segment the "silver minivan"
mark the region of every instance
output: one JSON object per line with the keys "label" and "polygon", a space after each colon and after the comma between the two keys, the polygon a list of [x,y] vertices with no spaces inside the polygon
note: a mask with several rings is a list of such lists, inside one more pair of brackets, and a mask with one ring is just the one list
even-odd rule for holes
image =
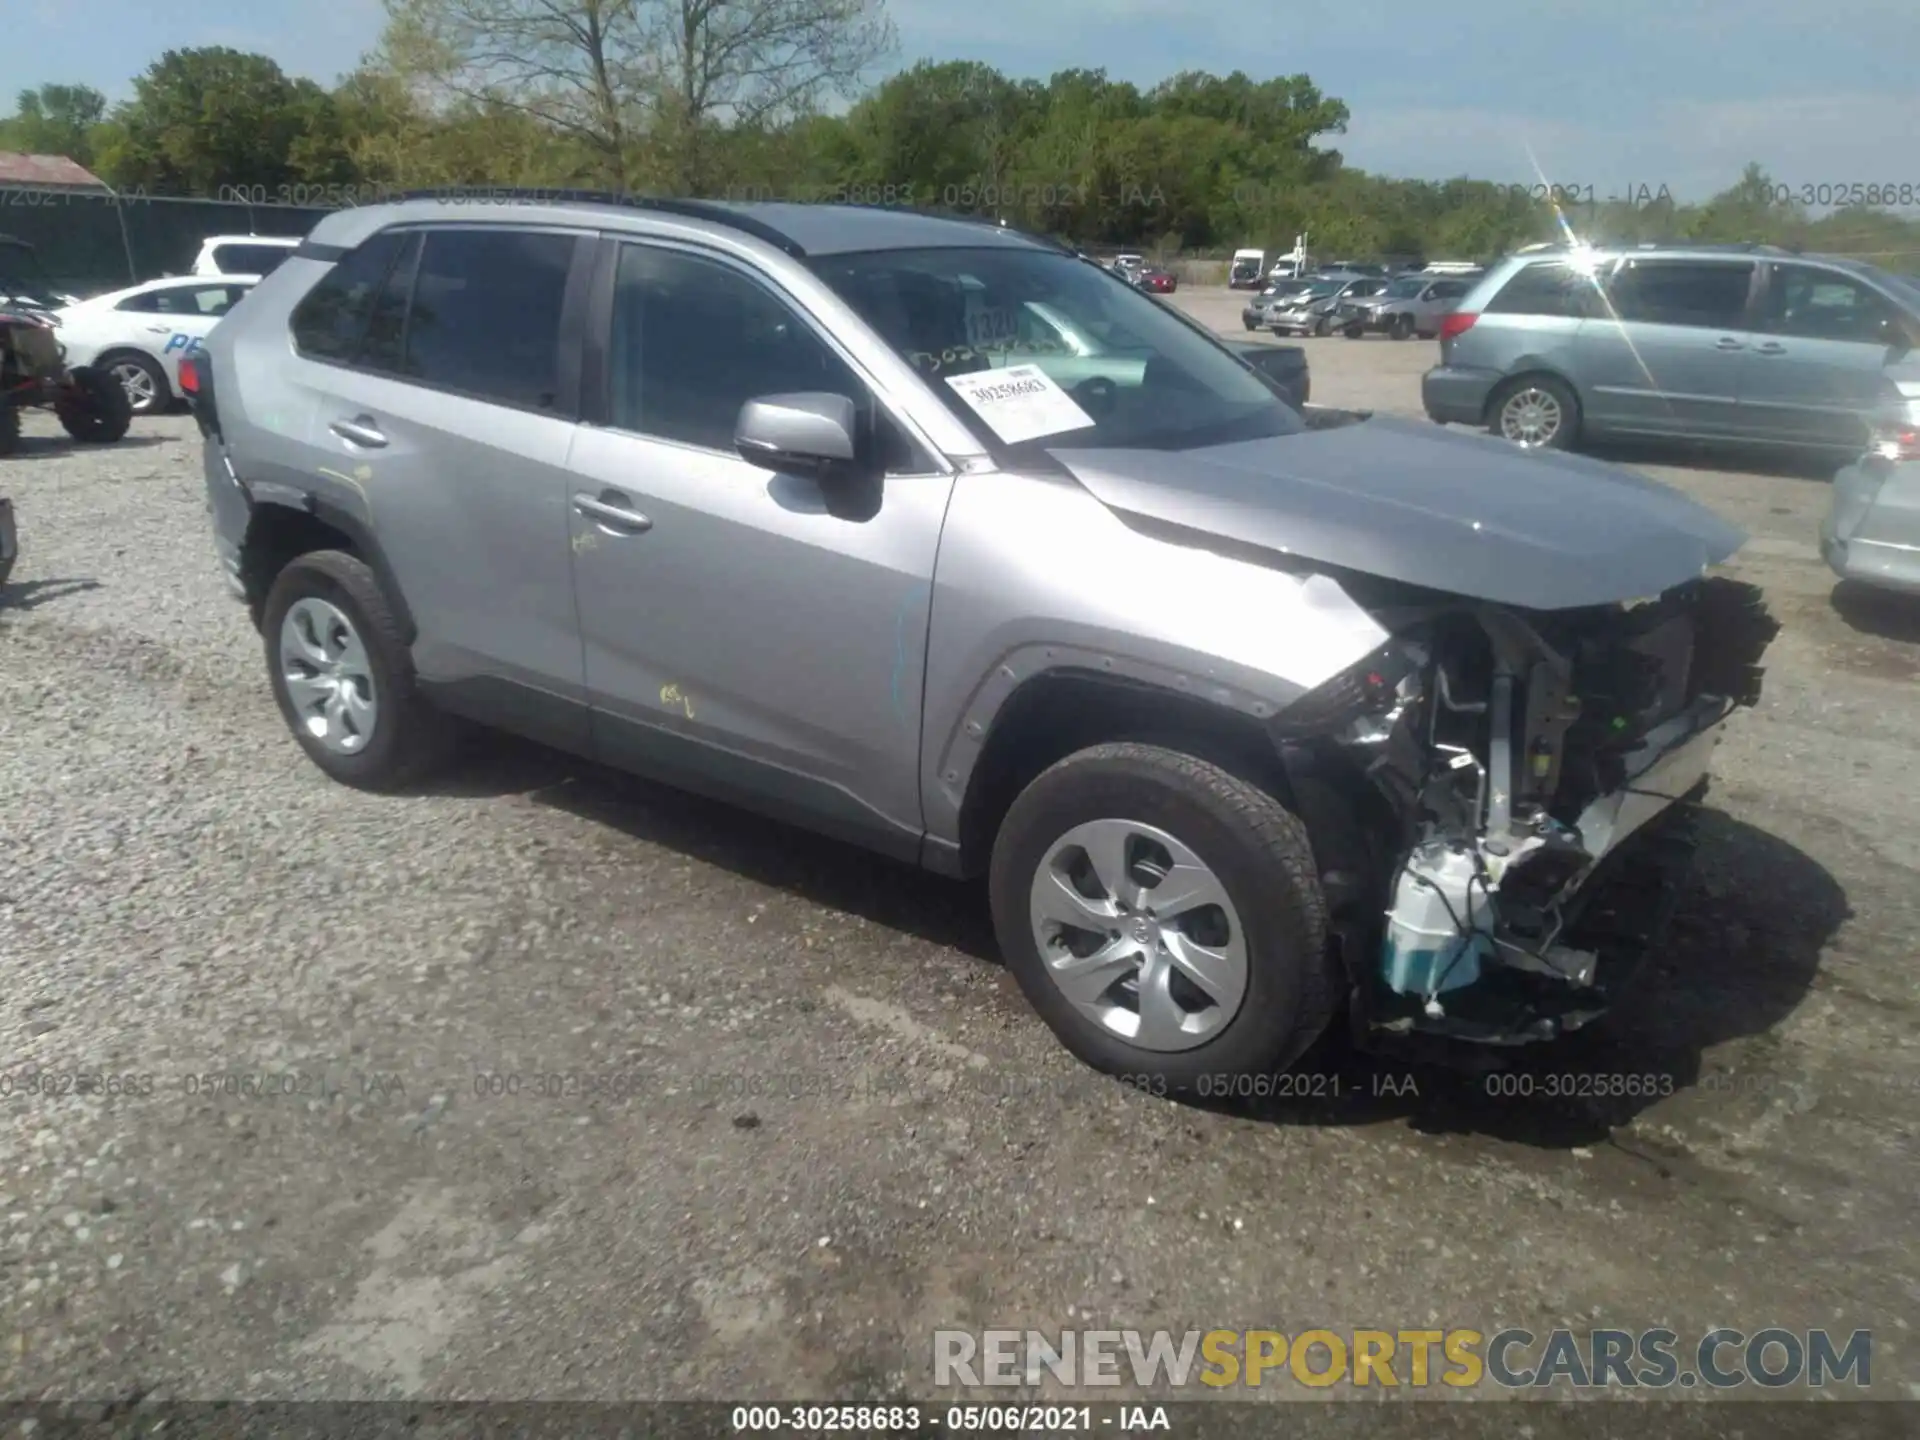
{"label": "silver minivan", "polygon": [[1441,360],[1422,380],[1423,408],[1436,421],[1483,426],[1520,446],[1565,448],[1584,438],[1643,437],[1770,443],[1853,455],[1862,450],[1883,391],[1882,368],[1920,340],[1920,286],[1861,262],[1756,245],[1645,247],[1629,250],[1537,246],[1497,264],[1440,325]]}

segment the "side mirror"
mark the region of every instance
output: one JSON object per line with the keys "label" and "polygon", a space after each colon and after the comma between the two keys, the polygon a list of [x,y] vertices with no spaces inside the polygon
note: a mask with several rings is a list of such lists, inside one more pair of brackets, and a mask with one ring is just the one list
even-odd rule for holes
{"label": "side mirror", "polygon": [[821,391],[760,396],[743,405],[736,424],[735,446],[742,458],[761,468],[826,481],[856,470],[858,415],[853,401],[845,396]]}

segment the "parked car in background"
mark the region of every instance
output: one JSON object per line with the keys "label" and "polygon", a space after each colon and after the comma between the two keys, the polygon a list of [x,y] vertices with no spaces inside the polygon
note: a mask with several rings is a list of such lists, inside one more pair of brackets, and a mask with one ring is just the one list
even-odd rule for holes
{"label": "parked car in background", "polygon": [[1920,361],[1904,358],[1885,367],[1886,395],[1873,422],[1866,452],[1834,477],[1828,511],[1819,534],[1820,551],[1830,568],[1843,580],[1920,594]]}
{"label": "parked car in background", "polygon": [[1444,276],[1436,279],[1422,272],[1391,279],[1372,295],[1349,298],[1337,314],[1335,325],[1350,339],[1358,339],[1369,333],[1386,333],[1393,339],[1432,338],[1439,334],[1441,319],[1473,289],[1474,279],[1470,276]]}
{"label": "parked car in background", "polygon": [[256,278],[268,274],[291,255],[301,242],[299,238],[249,235],[243,236],[224,235],[205,238],[192,268],[193,275],[244,275]]}
{"label": "parked car in background", "polygon": [[1299,346],[1254,342],[1236,342],[1230,347],[1275,387],[1294,409],[1302,409],[1308,404],[1311,390],[1308,360],[1305,350]]}
{"label": "parked car in background", "polygon": [[1266,328],[1266,312],[1273,305],[1305,291],[1314,283],[1312,278],[1290,278],[1268,281],[1258,295],[1250,299],[1243,308],[1242,316],[1244,329],[1250,331]]}
{"label": "parked car in background", "polygon": [[1305,290],[1293,293],[1269,306],[1265,316],[1267,328],[1278,334],[1305,334],[1323,336],[1330,334],[1336,325],[1336,315],[1343,300],[1370,297],[1386,287],[1387,282],[1374,276],[1316,276]]}
{"label": "parked car in background", "polygon": [[1112,262],[1111,269],[1130,283],[1136,282],[1139,272],[1145,267],[1145,257],[1135,253],[1123,253],[1116,256]]}
{"label": "parked car in background", "polygon": [[1258,249],[1240,249],[1235,252],[1230,263],[1228,286],[1233,289],[1259,289],[1263,283],[1266,251]]}
{"label": "parked car in background", "polygon": [[1135,281],[1139,287],[1152,293],[1165,294],[1174,293],[1177,289],[1177,278],[1169,271],[1158,267],[1146,266],[1139,271]]}
{"label": "parked car in background", "polygon": [[91,365],[109,372],[125,389],[134,414],[164,413],[180,397],[179,366],[183,357],[197,352],[217,321],[258,283],[258,275],[229,275],[217,277],[168,278],[82,300],[57,312],[60,338],[71,366]]}
{"label": "parked car in background", "polygon": [[1568,447],[1583,437],[1635,436],[1784,445],[1850,459],[1863,451],[1886,398],[1886,364],[1920,342],[1920,289],[1860,260],[1788,252],[1775,246],[1678,246],[1622,250],[1570,249],[1515,255],[1487,275],[1444,323],[1440,361],[1423,379],[1423,403],[1433,419],[1478,425],[1526,447]]}

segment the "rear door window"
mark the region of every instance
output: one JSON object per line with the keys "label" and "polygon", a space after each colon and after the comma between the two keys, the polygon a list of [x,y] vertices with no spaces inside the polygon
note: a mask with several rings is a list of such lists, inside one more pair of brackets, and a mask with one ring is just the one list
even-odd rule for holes
{"label": "rear door window", "polygon": [[428,232],[417,266],[406,323],[403,374],[427,384],[492,401],[538,410],[551,410],[558,402],[560,363],[560,314],[577,240],[571,234],[498,228],[436,230]]}
{"label": "rear door window", "polygon": [[1752,262],[1627,259],[1615,272],[1608,286],[1614,311],[1622,321],[1655,323],[1698,328],[1744,329],[1755,267]]}

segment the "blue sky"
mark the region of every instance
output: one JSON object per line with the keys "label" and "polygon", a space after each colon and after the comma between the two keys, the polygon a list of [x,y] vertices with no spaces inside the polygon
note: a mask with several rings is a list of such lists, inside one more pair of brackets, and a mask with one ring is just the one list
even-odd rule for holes
{"label": "blue sky", "polygon": [[[1608,197],[1642,185],[1695,199],[1731,183],[1747,160],[1758,160],[1783,184],[1920,184],[1920,0],[1445,0],[1294,0],[1283,7],[1182,0],[890,0],[902,41],[900,60],[979,58],[1013,75],[1042,75],[1080,65],[1147,85],[1182,67],[1266,75],[1303,73],[1350,106],[1354,120],[1338,144],[1352,163],[1387,174],[1431,178],[1462,174],[1518,183],[1535,179],[1530,149],[1548,180]],[[258,0],[215,6],[155,4],[150,0],[6,0],[8,42],[0,51],[0,97],[45,80],[88,82],[118,98],[132,77],[165,48],[220,44],[272,54],[289,71],[331,81],[376,41],[380,0]]]}

